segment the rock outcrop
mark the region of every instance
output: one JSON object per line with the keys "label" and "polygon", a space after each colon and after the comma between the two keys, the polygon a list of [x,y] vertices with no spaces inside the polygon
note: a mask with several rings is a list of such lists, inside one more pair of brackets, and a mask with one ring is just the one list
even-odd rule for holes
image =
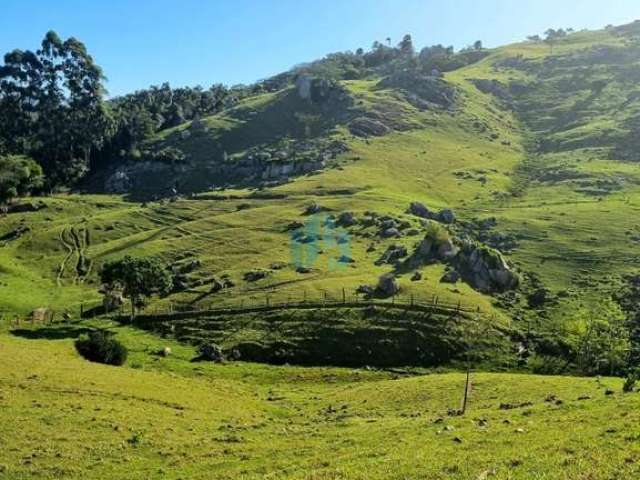
{"label": "rock outcrop", "polygon": [[459,252],[452,262],[464,281],[468,283],[475,289],[487,293],[504,291],[513,289],[517,287],[519,283],[519,277],[510,267],[500,252],[489,247],[472,242],[466,242],[462,246]]}

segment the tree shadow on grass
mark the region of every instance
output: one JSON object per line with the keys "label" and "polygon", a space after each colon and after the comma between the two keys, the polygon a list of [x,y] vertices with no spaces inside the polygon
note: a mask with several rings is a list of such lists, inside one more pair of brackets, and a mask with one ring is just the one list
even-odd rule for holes
{"label": "tree shadow on grass", "polygon": [[81,335],[89,332],[91,329],[83,327],[62,326],[60,327],[45,327],[34,329],[14,329],[10,331],[11,334],[22,338],[34,340],[52,340],[73,339],[77,338]]}

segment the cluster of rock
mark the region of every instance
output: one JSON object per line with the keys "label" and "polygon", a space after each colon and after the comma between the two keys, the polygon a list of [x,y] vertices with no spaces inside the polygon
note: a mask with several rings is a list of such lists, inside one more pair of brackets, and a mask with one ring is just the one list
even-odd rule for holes
{"label": "cluster of rock", "polygon": [[34,212],[38,211],[47,207],[46,203],[40,200],[35,204],[31,202],[19,203],[4,205],[0,205],[0,214],[26,213],[30,212]]}
{"label": "cluster of rock", "polygon": [[357,293],[365,296],[365,298],[370,298],[374,297],[385,298],[392,297],[400,292],[400,286],[396,277],[393,273],[385,273],[379,277],[377,284],[375,286],[367,285],[360,285],[356,291]]}
{"label": "cluster of rock", "polygon": [[176,178],[188,171],[191,167],[188,163],[171,165],[166,163],[147,160],[145,161],[128,161],[121,164],[106,178],[104,188],[107,193],[123,194],[138,190],[148,184],[150,175],[155,179],[165,179],[164,185],[156,185],[158,190],[171,188],[174,184]]}
{"label": "cluster of rock", "polygon": [[509,101],[513,100],[512,94],[508,86],[501,82],[497,80],[493,79],[472,79],[471,81],[481,92],[492,95],[500,99],[505,101]]}
{"label": "cluster of rock", "polygon": [[266,147],[254,148],[239,158],[235,157],[230,158],[226,156],[220,161],[208,166],[208,170],[215,183],[221,185],[231,182],[248,182],[282,180],[294,176],[299,176],[326,168],[331,160],[348,150],[347,144],[337,140],[327,142],[319,141],[303,141],[295,142],[285,147]]}
{"label": "cluster of rock", "polygon": [[495,217],[489,217],[481,219],[473,219],[469,221],[462,222],[458,222],[456,226],[456,234],[461,238],[467,240],[474,240],[498,250],[503,253],[509,253],[516,249],[519,245],[519,239],[517,235],[511,233],[496,231],[497,221]]}
{"label": "cluster of rock", "polygon": [[409,207],[408,212],[409,213],[424,219],[434,220],[441,223],[450,224],[454,223],[456,219],[455,213],[450,209],[444,209],[437,212],[432,211],[427,207],[423,204],[419,202],[412,202]]}
{"label": "cluster of rock", "polygon": [[398,265],[400,260],[408,255],[408,250],[403,246],[394,244],[389,246],[386,250],[378,260],[374,264],[379,266],[385,264]]}
{"label": "cluster of rock", "polygon": [[462,279],[471,285],[474,289],[487,293],[511,290],[517,287],[519,283],[519,277],[510,267],[500,252],[487,246],[472,242],[464,242],[456,256],[452,259],[452,263]]}
{"label": "cluster of rock", "polygon": [[420,265],[438,262],[448,265],[447,271],[440,281],[447,283],[455,283],[459,280],[463,280],[476,290],[487,293],[507,291],[516,288],[519,283],[519,277],[510,267],[500,252],[487,246],[471,241],[455,241],[450,238],[436,238],[431,234],[427,234],[417,247],[413,254],[405,261],[404,266],[408,268],[416,268]]}
{"label": "cluster of rock", "polygon": [[190,259],[188,258],[172,264],[170,268],[172,274],[173,286],[173,292],[181,292],[192,288],[210,285],[209,291],[213,293],[217,292],[221,290],[231,288],[235,286],[228,274],[224,274],[218,278],[217,276],[199,277],[191,275],[201,267],[201,262],[196,259]]}
{"label": "cluster of rock", "polygon": [[430,75],[414,70],[408,69],[396,72],[380,81],[381,87],[398,89],[404,91],[407,100],[416,107],[422,109],[446,109],[450,108],[455,104],[456,98],[456,89],[448,83],[437,74]]}
{"label": "cluster of rock", "polygon": [[[324,169],[329,165],[330,161],[348,150],[346,143],[338,140],[293,141],[285,146],[266,146],[253,148],[241,156],[231,156],[224,154],[218,159],[206,165],[207,177],[211,179],[211,187],[223,186],[232,183],[255,183],[284,180]],[[127,161],[119,165],[106,179],[104,186],[105,192],[122,194],[138,190],[148,185],[150,176],[155,180],[155,190],[170,189],[182,177],[199,166],[189,161],[174,163],[149,160],[138,161]]]}

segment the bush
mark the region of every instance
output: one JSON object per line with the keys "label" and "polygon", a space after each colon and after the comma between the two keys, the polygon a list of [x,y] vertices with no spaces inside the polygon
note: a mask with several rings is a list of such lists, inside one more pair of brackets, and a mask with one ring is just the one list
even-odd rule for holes
{"label": "bush", "polygon": [[216,362],[221,362],[223,359],[223,354],[221,348],[217,345],[213,343],[203,343],[198,348],[199,360],[211,361]]}
{"label": "bush", "polygon": [[636,386],[637,376],[634,374],[630,374],[625,380],[624,384],[623,385],[623,392],[625,393],[629,393],[634,391]]}
{"label": "bush", "polygon": [[75,342],[75,346],[79,354],[89,361],[118,366],[124,364],[127,358],[127,348],[114,338],[111,333],[99,330],[91,332],[87,335],[84,335]]}
{"label": "bush", "polygon": [[557,357],[546,355],[534,355],[528,359],[528,365],[533,373],[543,375],[556,375],[564,373],[566,370],[566,362]]}

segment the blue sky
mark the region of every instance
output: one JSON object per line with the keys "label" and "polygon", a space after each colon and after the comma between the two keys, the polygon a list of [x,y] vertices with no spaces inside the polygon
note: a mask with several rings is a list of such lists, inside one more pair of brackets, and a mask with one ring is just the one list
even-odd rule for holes
{"label": "blue sky", "polygon": [[412,34],[416,46],[438,43],[463,47],[478,39],[491,46],[517,41],[530,34],[541,33],[549,27],[600,28],[607,24],[621,24],[640,18],[640,0],[287,0],[57,0],[0,0],[0,51],[5,52],[15,48],[36,49],[46,30],[55,29],[62,37],[75,36],[83,41],[109,78],[107,88],[112,96],[168,81],[174,86],[247,83],[281,72],[298,63],[318,58],[329,52],[369,47],[373,41],[390,37],[395,44],[405,32]]}

